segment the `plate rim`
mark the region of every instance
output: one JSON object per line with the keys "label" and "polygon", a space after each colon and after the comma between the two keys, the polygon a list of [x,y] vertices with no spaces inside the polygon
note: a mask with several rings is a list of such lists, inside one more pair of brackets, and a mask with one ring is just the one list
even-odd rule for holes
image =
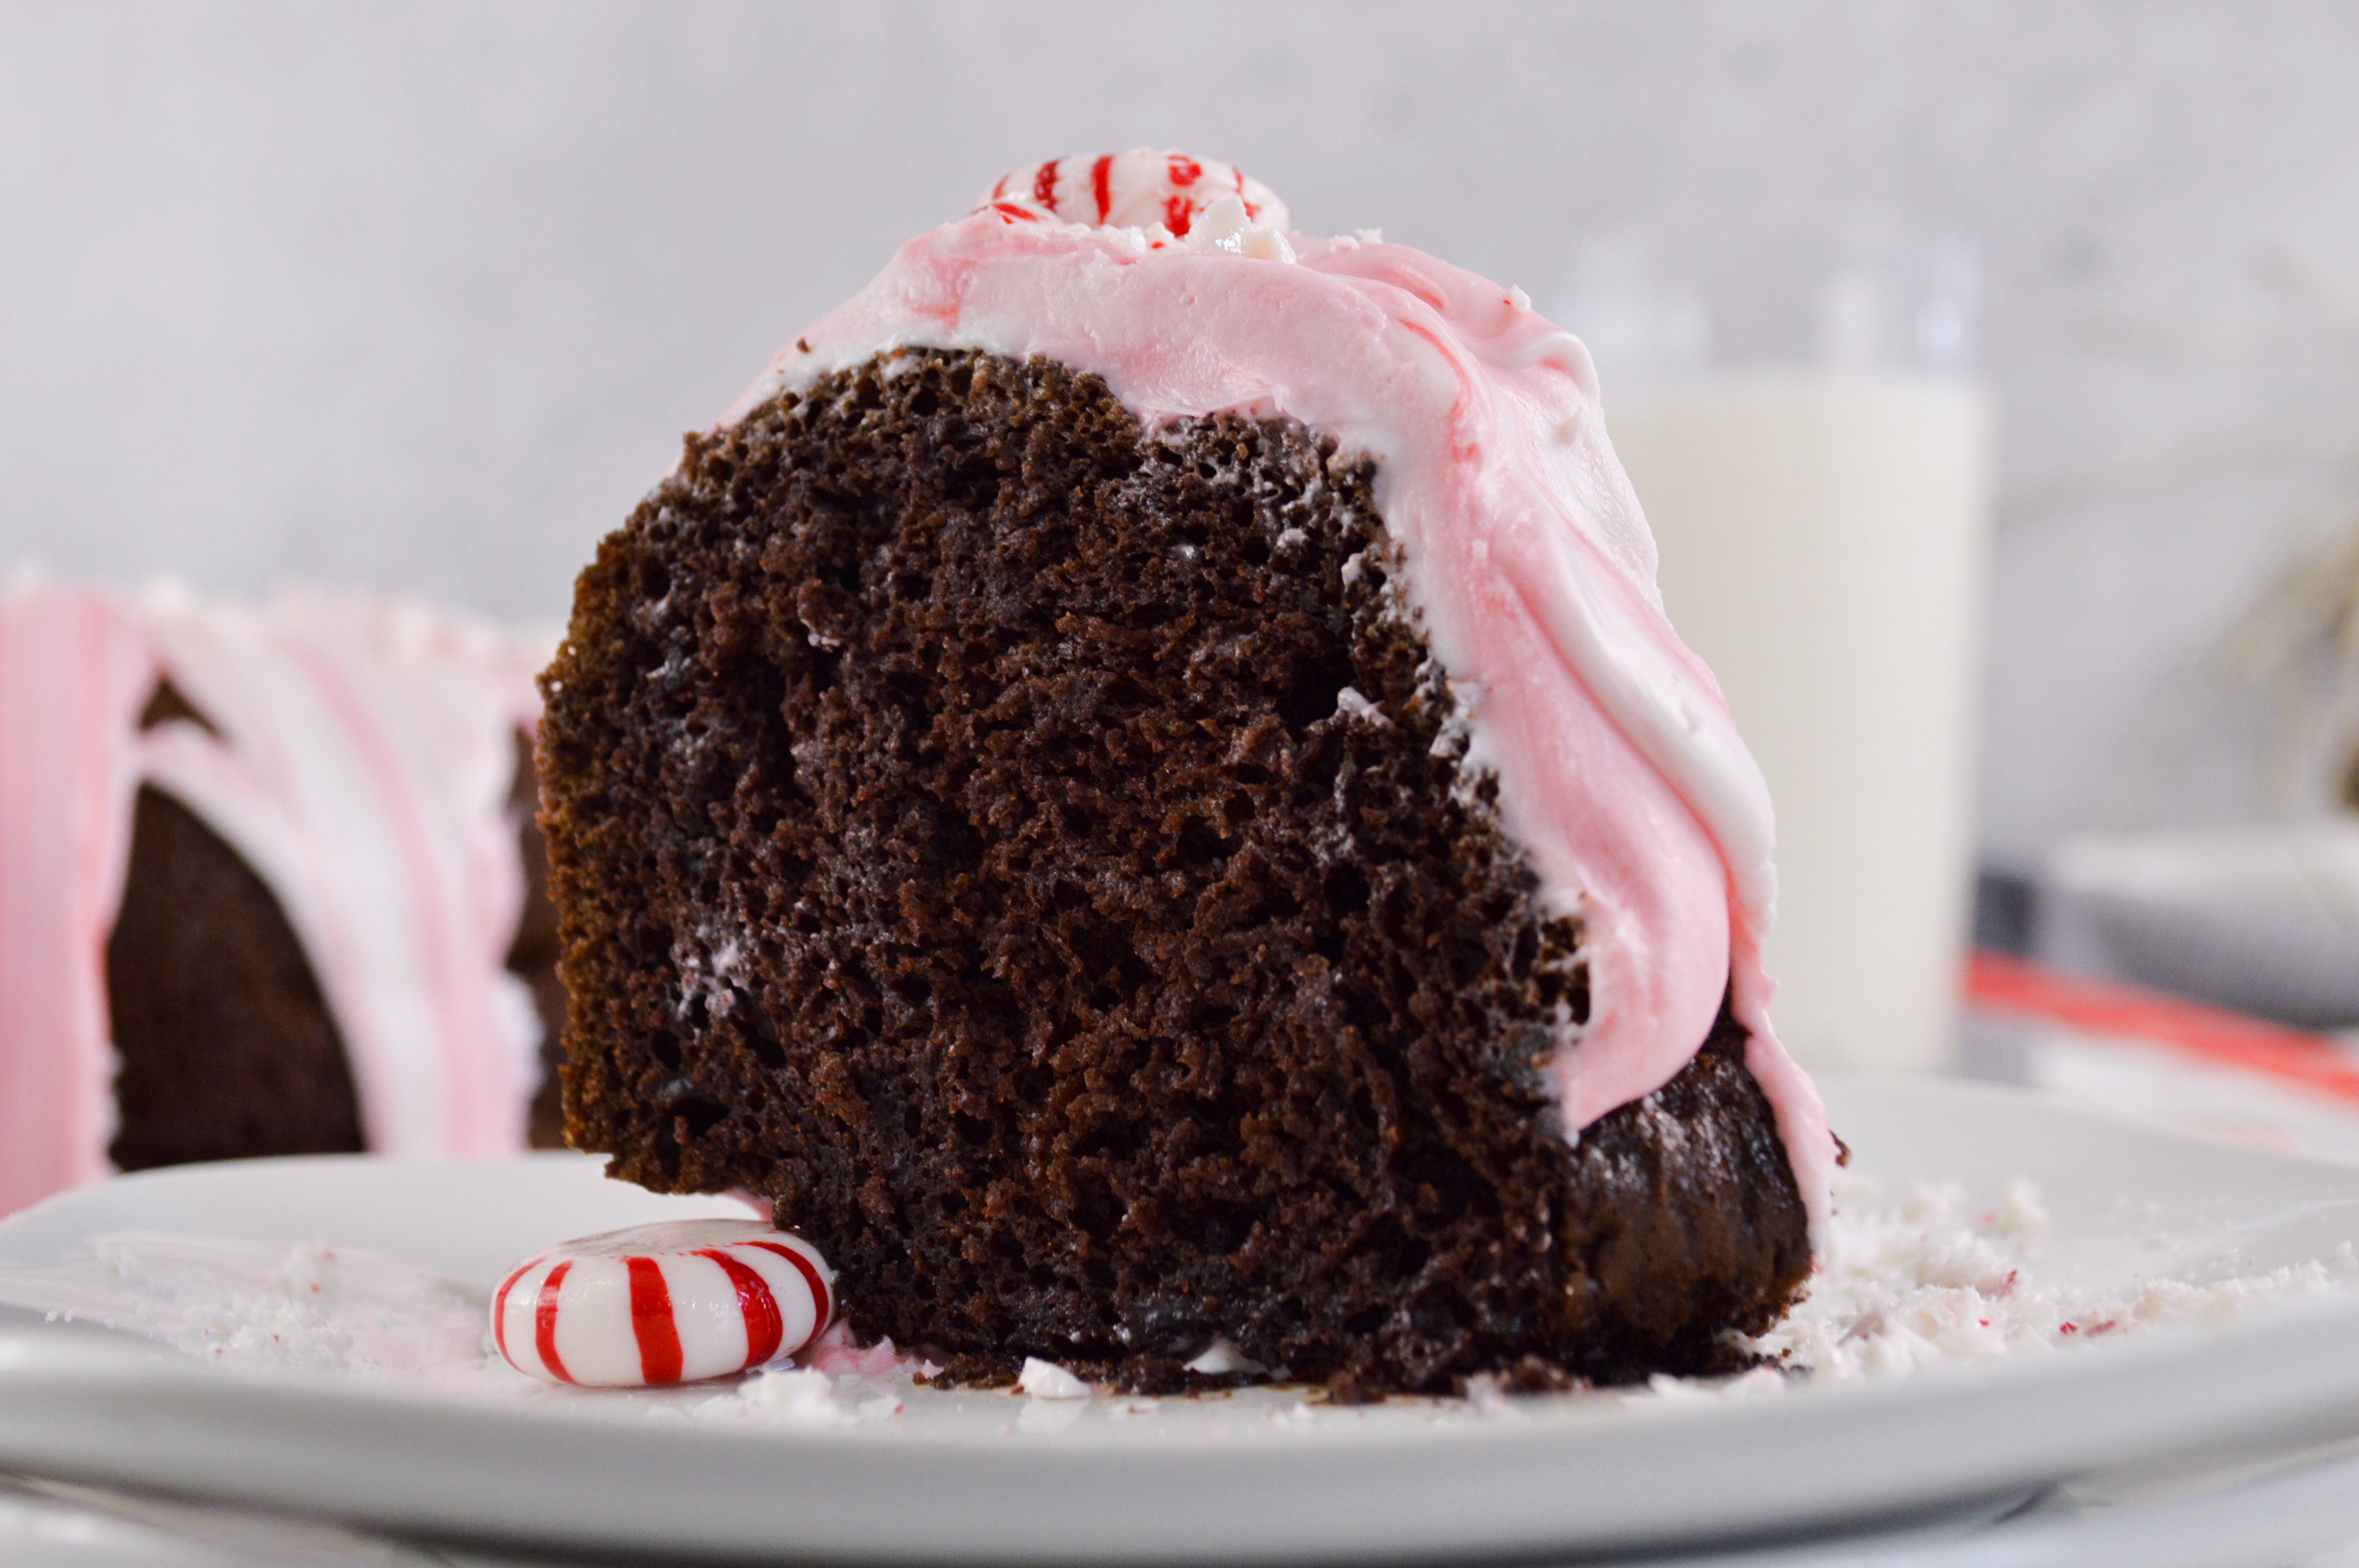
{"label": "plate rim", "polygon": [[[347,1446],[456,1420],[481,1446],[538,1448],[544,1462],[515,1508],[478,1490],[439,1498],[389,1489],[345,1497],[335,1513],[372,1526],[463,1538],[627,1550],[777,1551],[779,1520],[757,1508],[683,1538],[675,1520],[634,1536],[634,1521],[583,1497],[571,1519],[547,1515],[551,1454],[592,1460],[614,1448],[666,1472],[689,1460],[717,1476],[786,1454],[809,1492],[832,1473],[917,1462],[986,1529],[960,1531],[938,1492],[866,1535],[845,1520],[793,1542],[801,1552],[841,1560],[951,1552],[971,1560],[1166,1560],[1225,1556],[1332,1558],[1430,1550],[1514,1552],[1688,1547],[1770,1529],[1805,1529],[1964,1502],[2107,1464],[2169,1455],[2352,1407],[2359,1390],[2359,1298],[2294,1303],[2229,1330],[2154,1333],[2049,1357],[1934,1369],[1905,1379],[1799,1388],[1766,1398],[1624,1406],[1592,1398],[1529,1422],[1476,1419],[1445,1426],[1321,1424],[1314,1433],[1277,1432],[1085,1446],[940,1431],[805,1431],[652,1421],[644,1407],[566,1409],[348,1382],[286,1368],[208,1365],[155,1346],[7,1329],[0,1342],[0,1463],[62,1478],[187,1491],[271,1507],[321,1511],[321,1476],[259,1474],[195,1443],[173,1463],[123,1458],[124,1433],[168,1417],[190,1436],[225,1422],[248,1434],[339,1427]],[[1896,1441],[1931,1407],[1973,1450],[1810,1496],[1777,1497],[1741,1483],[1693,1515],[1690,1529],[1666,1534],[1611,1494],[1683,1450],[1740,1451],[1766,1437],[1834,1466]],[[1275,1469],[1316,1515],[1360,1495],[1358,1528],[1200,1529],[1181,1540],[1139,1529],[1109,1540],[1107,1509],[1084,1518],[1006,1520],[993,1491],[1023,1490],[1048,1471],[1112,1493],[1149,1524],[1172,1518],[1157,1496],[1232,1486],[1248,1494]],[[1549,1483],[1548,1468],[1577,1460],[1584,1473],[1553,1477],[1557,1497],[1470,1534],[1464,1509],[1439,1508],[1404,1475],[1374,1492],[1349,1473],[1375,1466],[1405,1473],[1442,1460],[1451,1475]],[[1979,1104],[1987,1113],[2030,1105],[2169,1142],[2209,1141],[1995,1086],[1915,1080],[1851,1080],[1838,1092]],[[2359,1209],[2359,1167],[2220,1144],[2277,1171],[2315,1173]],[[2182,1413],[2175,1372],[2192,1367],[2245,1396]],[[20,1221],[60,1202],[55,1198],[0,1223],[0,1258],[13,1254]],[[2041,1427],[2036,1417],[2078,1405],[2082,1420]],[[397,1163],[331,1155],[397,1179]],[[142,1173],[164,1181],[219,1166]],[[1404,1502],[1432,1512],[1421,1530]]]}

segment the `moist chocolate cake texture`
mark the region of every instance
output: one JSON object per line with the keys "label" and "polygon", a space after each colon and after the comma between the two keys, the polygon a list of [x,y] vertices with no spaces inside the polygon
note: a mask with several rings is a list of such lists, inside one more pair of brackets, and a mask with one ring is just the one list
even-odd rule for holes
{"label": "moist chocolate cake texture", "polygon": [[838,1267],[853,1323],[987,1379],[1038,1355],[1130,1387],[1170,1387],[1217,1338],[1262,1366],[1353,1391],[1444,1390],[1474,1373],[1609,1379],[1730,1365],[1726,1329],[1767,1326],[1810,1268],[1804,1204],[1729,1015],[1669,1084],[1568,1136],[1537,1066],[1589,1005],[1579,924],[1544,911],[1533,875],[1497,824],[1492,779],[1462,762],[1465,727],[1399,589],[1371,466],[1286,420],[1214,416],[1144,428],[1098,379],[1043,360],[899,349],[701,435],[582,576],[571,631],[543,680],[542,804],[571,1005],[565,1097],[571,1141],[614,1155],[612,1173],[665,1191],[751,1188]]}

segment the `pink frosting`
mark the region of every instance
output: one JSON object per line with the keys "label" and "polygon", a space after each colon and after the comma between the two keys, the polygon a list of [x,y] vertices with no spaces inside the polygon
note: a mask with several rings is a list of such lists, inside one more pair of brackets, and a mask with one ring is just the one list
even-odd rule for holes
{"label": "pink frosting", "polygon": [[109,602],[88,596],[38,593],[0,599],[0,1214],[105,1173],[114,1122],[112,1053],[107,1044],[107,1005],[101,957],[112,924],[127,850],[127,813],[136,775],[124,743],[154,683],[154,660],[145,639]]}
{"label": "pink frosting", "polygon": [[1530,310],[1521,295],[1404,246],[1292,233],[1276,198],[1224,164],[1147,151],[1059,161],[1003,178],[969,215],[908,243],[867,288],[804,333],[723,417],[724,426],[771,397],[897,348],[973,349],[1015,357],[1043,356],[1095,374],[1147,426],[1225,412],[1296,419],[1377,462],[1377,502],[1405,556],[1405,589],[1468,720],[1467,768],[1495,773],[1503,827],[1526,852],[1553,911],[1582,918],[1592,998],[1586,1024],[1560,1020],[1558,1046],[1545,1065],[1570,1139],[1605,1112],[1657,1091],[1694,1057],[1726,992],[1750,1035],[1745,1062],[1772,1105],[1815,1232],[1822,1231],[1834,1146],[1814,1088],[1777,1040],[1760,951],[1774,912],[1773,821],[1766,787],[1709,670],[1679,641],[1660,605],[1652,535],[1607,439],[1590,358],[1579,341]]}
{"label": "pink frosting", "polygon": [[[493,1155],[520,1149],[539,1031],[527,990],[504,967],[525,894],[510,807],[515,730],[538,721],[531,674],[541,654],[402,607],[293,597],[259,612],[198,607],[166,593],[136,599],[30,586],[0,595],[0,1214],[108,1173],[115,1065],[107,1017],[103,952],[124,885],[134,790],[149,783],[179,800],[223,838],[273,890],[305,950],[349,1052],[369,1147],[408,1154]],[[141,730],[137,717],[160,679],[168,679],[219,732],[179,719]]]}

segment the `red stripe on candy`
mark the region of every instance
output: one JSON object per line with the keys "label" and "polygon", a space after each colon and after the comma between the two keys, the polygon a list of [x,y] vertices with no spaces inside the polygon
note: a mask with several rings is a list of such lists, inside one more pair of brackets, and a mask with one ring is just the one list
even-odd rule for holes
{"label": "red stripe on candy", "polygon": [[1192,209],[1188,198],[1175,194],[1167,200],[1165,226],[1175,238],[1184,238],[1189,232],[1192,220]]}
{"label": "red stripe on candy", "polygon": [[493,1312],[495,1344],[503,1357],[514,1363],[506,1341],[506,1307],[511,1292],[516,1285],[528,1269],[519,1269],[509,1275],[497,1292]]}
{"label": "red stripe on candy", "polygon": [[992,205],[992,210],[997,212],[1009,222],[1018,221],[1035,222],[1039,221],[1038,215],[1026,208],[1007,202],[996,202]]}
{"label": "red stripe on candy", "polygon": [[676,1383],[681,1379],[682,1351],[668,1287],[658,1261],[646,1256],[626,1259],[634,1333],[639,1350],[643,1380],[650,1386]]}
{"label": "red stripe on candy", "polygon": [[1169,158],[1169,178],[1170,185],[1182,189],[1191,185],[1201,176],[1201,166],[1193,159],[1183,155],[1175,154]]}
{"label": "red stripe on candy", "polygon": [[819,1338],[828,1325],[832,1314],[832,1306],[826,1284],[811,1263],[795,1249],[781,1243],[756,1240],[745,1244],[773,1252],[787,1259],[802,1275],[813,1296],[815,1306],[814,1325],[809,1336],[790,1353],[798,1355]]}
{"label": "red stripe on candy", "polygon": [[783,1322],[777,1300],[766,1281],[757,1272],[719,1249],[700,1249],[696,1255],[712,1260],[722,1268],[736,1291],[740,1313],[746,1329],[748,1346],[745,1367],[761,1366],[777,1356],[783,1336]]}
{"label": "red stripe on candy", "polygon": [[1255,220],[1258,218],[1259,208],[1245,195],[1245,178],[1241,170],[1234,170],[1234,175],[1235,189],[1248,219]]}
{"label": "red stripe on candy", "polygon": [[1100,156],[1093,168],[1093,182],[1099,224],[1107,222],[1110,211],[1110,178],[1113,156]]}
{"label": "red stripe on candy", "polygon": [[536,1350],[545,1368],[559,1380],[569,1384],[576,1382],[560,1360],[555,1344],[555,1336],[558,1321],[560,1287],[571,1266],[571,1260],[558,1262],[542,1282],[536,1305],[535,1323]]}
{"label": "red stripe on candy", "polygon": [[1053,213],[1059,211],[1055,190],[1059,164],[1055,159],[1041,165],[1036,175],[1034,185],[1034,199]]}

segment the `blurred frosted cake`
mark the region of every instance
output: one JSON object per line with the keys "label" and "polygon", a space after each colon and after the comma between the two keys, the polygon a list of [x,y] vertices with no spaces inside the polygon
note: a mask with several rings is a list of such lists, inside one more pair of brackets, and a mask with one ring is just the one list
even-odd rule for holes
{"label": "blurred frosted cake", "polygon": [[[375,1150],[418,1154],[495,1154],[520,1149],[563,1006],[530,806],[537,645],[403,607],[349,600],[289,599],[262,610],[201,605],[171,593],[128,597],[26,585],[0,593],[0,1213],[111,1171],[238,1156]],[[554,1080],[539,1108],[545,1140],[555,1135]]]}
{"label": "blurred frosted cake", "polygon": [[1296,233],[1274,194],[1223,164],[1143,151],[1010,174],[968,215],[908,243],[870,287],[793,343],[598,552],[544,687],[544,814],[571,1001],[569,1136],[658,1190],[753,1189],[835,1264],[853,1324],[991,1378],[1036,1355],[1133,1388],[1186,1383],[1185,1368],[1264,1368],[1362,1391],[1443,1389],[1478,1373],[1542,1383],[1723,1366],[1726,1330],[1765,1327],[1804,1281],[1833,1148],[1812,1089],[1775,1040],[1759,954],[1774,899],[1769,803],[1712,678],[1663,618],[1650,535],[1606,441],[1587,353],[1514,292],[1402,246]]}

